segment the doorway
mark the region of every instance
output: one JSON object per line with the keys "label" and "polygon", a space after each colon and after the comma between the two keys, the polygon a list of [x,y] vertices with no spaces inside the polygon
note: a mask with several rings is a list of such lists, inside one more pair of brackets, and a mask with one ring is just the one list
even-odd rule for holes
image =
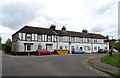
{"label": "doorway", "polygon": [[53,47],[52,49],[53,44],[46,44],[46,49],[50,51],[54,50],[53,49]]}

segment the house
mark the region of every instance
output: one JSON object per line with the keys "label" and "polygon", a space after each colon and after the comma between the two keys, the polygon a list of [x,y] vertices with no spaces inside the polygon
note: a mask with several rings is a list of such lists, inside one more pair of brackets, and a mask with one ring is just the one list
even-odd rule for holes
{"label": "house", "polygon": [[76,48],[82,49],[83,50],[87,53],[96,52],[99,50],[97,49],[109,49],[109,44],[104,42],[107,38],[104,36],[100,34],[88,33],[88,31],[86,30],[84,30],[81,32],[67,31],[64,25],[61,30],[57,30],[55,25],[53,23],[50,27],[50,28],[33,27],[31,26],[25,26],[12,35],[12,52],[33,52],[37,50],[39,48],[44,48],[48,50],[53,50],[57,49],[64,50],[69,50],[70,54],[71,53],[71,49]]}

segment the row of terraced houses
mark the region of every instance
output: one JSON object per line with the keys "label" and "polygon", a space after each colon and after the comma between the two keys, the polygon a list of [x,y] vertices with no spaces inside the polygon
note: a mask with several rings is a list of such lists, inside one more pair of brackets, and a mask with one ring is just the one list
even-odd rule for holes
{"label": "row of terraced houses", "polygon": [[109,49],[109,44],[103,41],[107,39],[108,38],[100,34],[90,33],[89,34],[87,30],[83,30],[82,32],[68,31],[66,29],[64,25],[61,29],[62,30],[57,30],[55,25],[53,24],[48,28],[35,27],[29,26],[25,26],[12,35],[12,52],[33,52],[37,50],[39,48],[44,48],[48,50],[51,50],[52,51],[57,49],[62,50],[69,50],[69,53],[71,53],[71,49],[76,48],[82,49],[83,50],[87,53],[96,52],[99,50],[97,49]]}

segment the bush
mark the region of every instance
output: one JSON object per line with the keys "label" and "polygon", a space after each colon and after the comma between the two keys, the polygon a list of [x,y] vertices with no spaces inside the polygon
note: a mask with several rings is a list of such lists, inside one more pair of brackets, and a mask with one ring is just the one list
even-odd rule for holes
{"label": "bush", "polygon": [[11,45],[10,44],[6,44],[4,47],[5,54],[6,53],[11,53]]}

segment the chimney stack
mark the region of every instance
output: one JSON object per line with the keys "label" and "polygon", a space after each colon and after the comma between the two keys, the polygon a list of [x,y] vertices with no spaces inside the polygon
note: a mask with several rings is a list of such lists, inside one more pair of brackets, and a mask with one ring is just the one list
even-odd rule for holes
{"label": "chimney stack", "polygon": [[85,31],[83,28],[82,33],[88,33],[88,32],[85,28]]}
{"label": "chimney stack", "polygon": [[62,28],[62,31],[66,31],[66,27],[64,25]]}
{"label": "chimney stack", "polygon": [[55,30],[56,26],[57,25],[51,24],[50,29]]}

